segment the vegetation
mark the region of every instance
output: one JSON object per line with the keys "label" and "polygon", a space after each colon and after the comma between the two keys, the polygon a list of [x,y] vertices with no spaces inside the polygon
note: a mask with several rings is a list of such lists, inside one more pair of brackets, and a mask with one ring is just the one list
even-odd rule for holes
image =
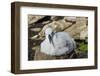
{"label": "vegetation", "polygon": [[88,48],[88,44],[87,44],[83,42],[81,44],[80,42],[79,49],[80,51],[87,52]]}

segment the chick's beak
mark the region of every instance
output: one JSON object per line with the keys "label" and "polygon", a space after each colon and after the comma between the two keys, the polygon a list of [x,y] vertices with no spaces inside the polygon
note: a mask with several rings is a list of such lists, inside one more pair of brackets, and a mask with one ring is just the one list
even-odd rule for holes
{"label": "chick's beak", "polygon": [[54,33],[51,33],[51,35],[48,35],[49,41],[51,44],[55,47],[53,40]]}
{"label": "chick's beak", "polygon": [[52,37],[52,35],[48,35],[49,41],[51,44],[53,42]]}

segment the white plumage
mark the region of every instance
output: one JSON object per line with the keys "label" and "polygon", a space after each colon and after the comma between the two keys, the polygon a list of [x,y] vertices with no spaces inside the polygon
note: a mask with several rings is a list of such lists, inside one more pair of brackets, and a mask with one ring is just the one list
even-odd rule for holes
{"label": "white plumage", "polygon": [[66,53],[68,54],[73,51],[74,51],[76,46],[75,42],[71,36],[66,32],[55,32],[51,29],[53,28],[50,28],[50,27],[46,29],[45,32],[45,40],[41,43],[40,47],[41,45],[41,50],[40,51],[48,55],[52,55],[53,57],[53,55],[58,56],[62,55]]}

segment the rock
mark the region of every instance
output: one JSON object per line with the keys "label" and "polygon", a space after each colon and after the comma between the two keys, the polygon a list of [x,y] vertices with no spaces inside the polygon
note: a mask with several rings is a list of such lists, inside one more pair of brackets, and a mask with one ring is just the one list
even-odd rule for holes
{"label": "rock", "polygon": [[[80,39],[85,40],[87,38],[88,34],[88,30],[87,27],[83,29],[80,33]],[[87,41],[88,40],[86,40],[86,41]]]}
{"label": "rock", "polygon": [[29,30],[36,32],[42,31],[41,30],[41,28],[32,28]]}
{"label": "rock", "polygon": [[28,14],[28,23],[29,25],[35,22],[44,17],[46,16],[35,16],[30,14],[29,16]]}
{"label": "rock", "polygon": [[34,60],[50,60],[57,59],[53,56],[50,56],[45,54],[41,52],[40,53],[40,48],[38,47],[35,52]]}
{"label": "rock", "polygon": [[[85,39],[87,36],[87,29],[86,31],[87,27],[87,19],[86,18],[76,17],[78,18],[74,17],[64,17],[64,19],[59,19],[61,20],[54,21],[50,23],[45,25],[39,33],[38,35],[41,37],[42,37],[46,36],[44,34],[45,29],[48,27],[52,27],[55,31],[59,32],[62,31],[69,32],[72,37],[76,39]],[[66,19],[70,20],[72,22],[67,21],[69,22],[66,22]],[[73,21],[77,22],[73,24]],[[54,16],[54,18],[55,18],[55,17]],[[73,20],[71,20],[71,19],[72,19]]]}
{"label": "rock", "polygon": [[63,16],[52,16],[51,19],[52,21],[56,21],[61,20],[65,17]]}
{"label": "rock", "polygon": [[[86,34],[87,33],[87,30],[86,29],[87,29],[87,25],[86,25],[86,18],[78,18],[76,19],[76,24],[73,24],[72,26],[66,29],[65,29],[66,32],[69,32],[71,36],[75,39],[85,39],[87,37],[87,34]],[[82,35],[82,34],[84,34]],[[83,36],[83,35],[85,35]],[[84,32],[83,31],[84,31]],[[81,36],[80,35],[81,35]]]}
{"label": "rock", "polygon": [[60,20],[58,21],[54,21],[44,26],[43,28],[39,33],[39,35],[44,37],[45,36],[44,33],[45,29],[49,27],[52,27],[54,31],[59,32],[63,30],[73,24],[69,22],[67,22],[64,20]]}
{"label": "rock", "polygon": [[76,21],[77,18],[74,16],[71,17],[70,15],[69,17],[65,17],[63,18],[67,21],[73,21],[71,22]]}

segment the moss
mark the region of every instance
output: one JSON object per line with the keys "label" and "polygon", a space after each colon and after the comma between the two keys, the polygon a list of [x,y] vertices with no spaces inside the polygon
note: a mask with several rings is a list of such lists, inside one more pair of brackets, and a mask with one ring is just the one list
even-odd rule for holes
{"label": "moss", "polygon": [[81,44],[80,42],[79,50],[85,52],[87,52],[88,48],[88,45],[83,42]]}

